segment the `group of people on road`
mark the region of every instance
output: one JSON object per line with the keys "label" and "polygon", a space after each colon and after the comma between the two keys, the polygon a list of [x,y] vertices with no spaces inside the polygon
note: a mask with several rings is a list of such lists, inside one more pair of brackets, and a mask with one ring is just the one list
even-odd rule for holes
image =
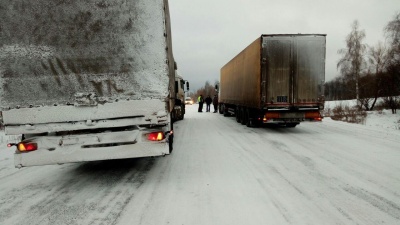
{"label": "group of people on road", "polygon": [[211,104],[212,103],[214,107],[214,113],[218,112],[218,97],[216,94],[212,99],[209,94],[204,100],[203,95],[199,95],[198,98],[199,107],[198,108],[198,112],[203,112],[203,107],[204,101],[206,104],[206,112],[210,112],[210,108]]}

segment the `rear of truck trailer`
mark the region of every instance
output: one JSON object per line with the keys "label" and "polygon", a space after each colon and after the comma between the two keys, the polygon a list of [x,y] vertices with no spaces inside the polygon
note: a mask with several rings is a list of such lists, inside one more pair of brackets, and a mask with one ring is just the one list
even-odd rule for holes
{"label": "rear of truck trailer", "polygon": [[264,107],[268,109],[306,109],[323,107],[323,90],[325,79],[325,35],[295,35],[291,36],[285,35],[266,35],[262,37],[262,61],[265,62],[263,70],[263,92],[262,96],[266,98],[261,100],[265,103]]}
{"label": "rear of truck trailer", "polygon": [[145,0],[129,1],[107,0],[103,1],[83,1],[75,0],[59,2],[48,0],[24,0],[18,1],[6,0],[0,2],[0,17],[2,22],[0,32],[0,101],[6,135],[21,135],[21,143],[9,143],[17,146],[15,161],[16,167],[73,162],[153,156],[169,154],[172,149],[172,126],[170,113],[174,106],[170,96],[174,96],[175,72],[171,37],[168,0]]}
{"label": "rear of truck trailer", "polygon": [[325,58],[325,41],[326,35],[320,34],[279,34],[277,35],[262,35],[229,62],[221,69],[220,94],[221,112],[225,114],[235,114],[237,121],[250,126],[261,123],[276,123],[292,127],[303,121],[321,121],[322,117],[320,113],[324,106],[324,102]]}

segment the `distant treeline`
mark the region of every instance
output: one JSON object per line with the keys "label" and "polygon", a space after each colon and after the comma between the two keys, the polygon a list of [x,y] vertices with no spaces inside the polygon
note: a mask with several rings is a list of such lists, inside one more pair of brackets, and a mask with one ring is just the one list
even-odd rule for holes
{"label": "distant treeline", "polygon": [[[400,96],[400,65],[397,65],[398,68],[397,71],[393,68],[394,71],[392,73],[372,74],[367,74],[360,76],[359,81],[359,99],[368,98],[380,97],[395,96]],[[345,77],[340,76],[331,81],[325,83],[325,101],[341,100],[345,100],[356,99],[356,85],[354,80],[350,80],[343,78]]]}

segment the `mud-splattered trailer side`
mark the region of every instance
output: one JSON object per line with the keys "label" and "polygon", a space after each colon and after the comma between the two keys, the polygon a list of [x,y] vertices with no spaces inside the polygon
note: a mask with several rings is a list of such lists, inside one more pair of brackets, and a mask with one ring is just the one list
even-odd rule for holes
{"label": "mud-splattered trailer side", "polygon": [[[0,79],[0,105],[3,112],[3,120],[7,134],[23,134],[23,138],[31,137],[38,133],[52,134],[59,139],[58,133],[65,132],[76,134],[85,130],[85,135],[110,129],[118,132],[126,130],[143,130],[143,127],[160,126],[165,134],[171,129],[169,114],[174,105],[169,96],[174,95],[174,82],[175,66],[172,50],[168,0],[138,0],[134,1],[116,0],[90,0],[86,1],[72,0],[63,1],[43,0],[32,1],[28,0],[5,0],[0,2]],[[79,140],[80,145],[68,144],[80,148],[96,148],[114,145],[119,146],[142,142],[137,138],[126,140],[121,140],[114,143],[111,139],[103,143],[100,139],[95,143]],[[61,163],[65,161],[86,161],[111,158],[110,156],[93,157],[84,155],[67,160],[59,159],[49,162],[29,162],[24,165]],[[168,153],[168,139],[166,134],[158,144],[163,143],[163,149],[150,154],[162,155]],[[121,154],[112,158],[136,157],[133,153]],[[56,147],[46,147],[47,151],[55,152]],[[143,152],[140,156],[150,155]],[[58,143],[66,143],[58,139]]]}
{"label": "mud-splattered trailer side", "polygon": [[83,1],[76,0],[62,1],[38,0],[40,1],[4,0],[0,4],[1,15],[0,34],[1,86],[1,106],[13,108],[17,106],[24,107],[31,105],[35,106],[74,103],[76,93],[94,92],[99,97],[106,101],[121,98],[139,99],[146,98],[165,98],[168,94],[168,87],[169,74],[167,60],[168,47],[166,43],[165,14],[163,0],[148,0],[128,1],[123,0]]}

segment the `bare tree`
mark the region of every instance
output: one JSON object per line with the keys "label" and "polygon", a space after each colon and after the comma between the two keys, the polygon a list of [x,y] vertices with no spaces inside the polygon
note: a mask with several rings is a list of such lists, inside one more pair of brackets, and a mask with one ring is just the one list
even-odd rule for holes
{"label": "bare tree", "polygon": [[368,61],[372,69],[374,70],[375,74],[380,74],[384,72],[386,68],[388,61],[388,51],[386,45],[381,42],[377,42],[379,43],[375,46],[369,47],[369,59]]}
{"label": "bare tree", "polygon": [[[373,82],[373,85],[366,85],[366,87],[370,92],[360,100],[362,105],[364,106],[366,110],[372,110],[374,107],[379,96],[382,92],[382,76],[386,69],[388,60],[387,49],[385,45],[381,42],[377,42],[379,43],[375,46],[369,47],[368,56],[368,60],[370,68],[371,74],[374,74],[374,76],[369,76],[368,79],[365,79],[366,82]],[[370,107],[370,102],[372,103]]]}
{"label": "bare tree", "polygon": [[358,21],[356,19],[352,25],[352,30],[346,38],[346,48],[338,50],[338,53],[342,55],[342,57],[337,64],[337,68],[340,69],[341,75],[349,79],[354,80],[355,84],[355,88],[357,103],[360,99],[359,92],[359,85],[360,75],[366,64],[365,59],[364,60],[366,49],[366,45],[362,43],[366,35],[364,30],[360,30]]}
{"label": "bare tree", "polygon": [[387,74],[388,82],[387,88],[388,88],[386,96],[386,103],[392,108],[392,113],[396,113],[397,108],[400,106],[400,96],[399,98],[400,92],[400,12],[397,12],[392,21],[389,22],[385,28],[385,32],[387,39],[389,43],[388,64],[388,70]]}
{"label": "bare tree", "polygon": [[390,46],[389,49],[390,62],[393,63],[399,63],[400,61],[400,12],[399,12],[394,16],[393,20],[388,23],[384,30],[388,41]]}

